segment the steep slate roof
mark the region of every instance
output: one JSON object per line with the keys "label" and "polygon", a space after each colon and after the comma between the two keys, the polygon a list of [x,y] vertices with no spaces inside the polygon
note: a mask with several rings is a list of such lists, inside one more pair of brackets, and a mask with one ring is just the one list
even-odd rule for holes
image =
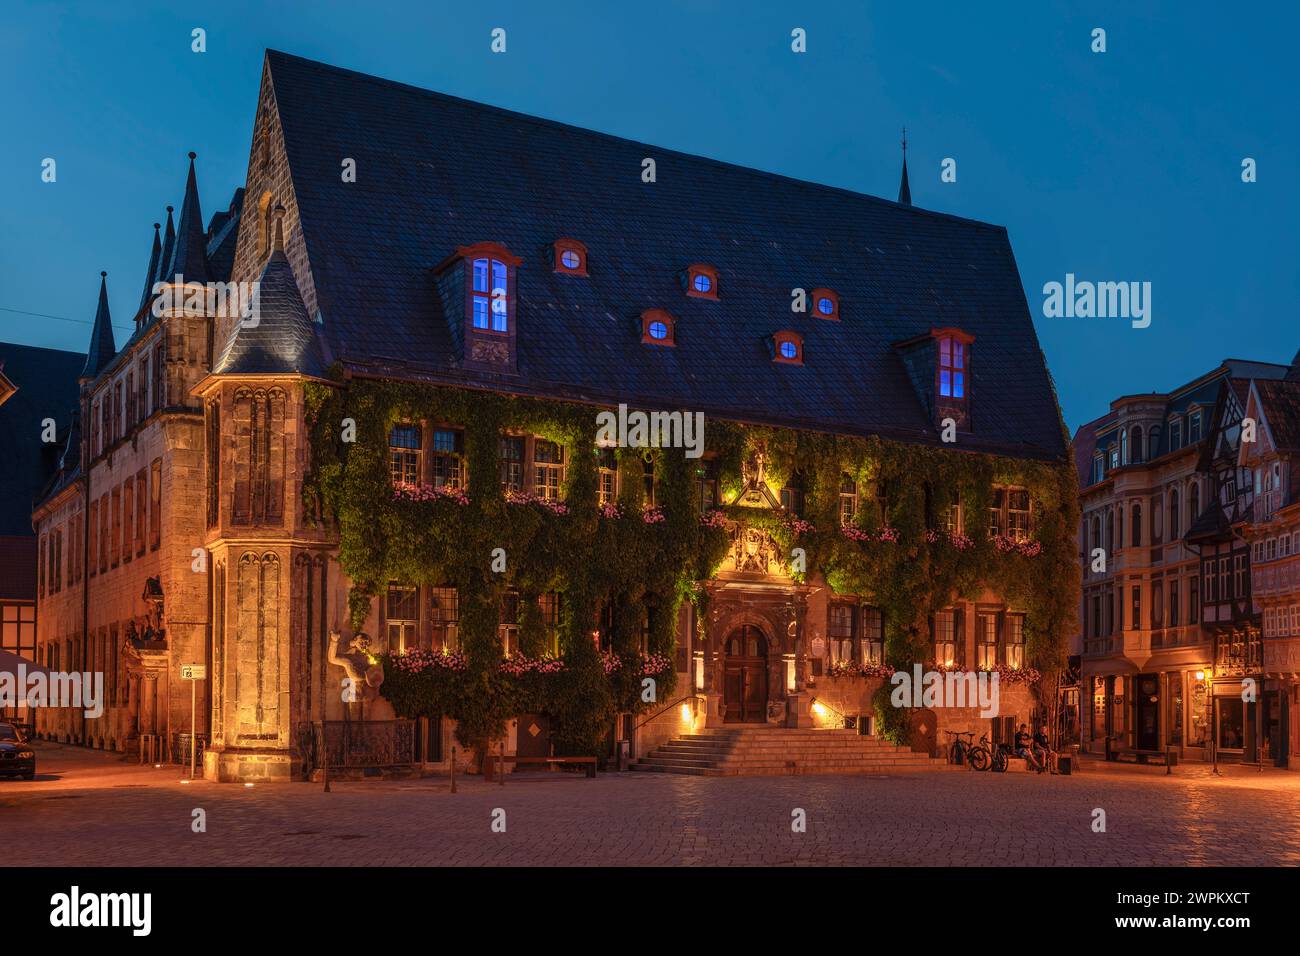
{"label": "steep slate roof", "polygon": [[184,281],[205,283],[212,280],[207,259],[207,236],[204,226],[198,192],[194,162],[197,154],[190,151],[188,176],[176,233],[175,244],[164,273],[165,282],[178,275],[184,276]]}
{"label": "steep slate roof", "polygon": [[[974,430],[958,447],[1065,460],[1067,453],[1060,417],[1005,228],[629,141],[268,51],[267,59],[316,295],[330,352],[347,365],[389,374],[501,386],[458,367],[430,269],[462,245],[497,240],[523,259],[517,283],[518,390],[604,402],[628,401],[756,421],[937,442],[937,434],[891,345],[936,327],[957,326],[974,335],[971,399]],[[791,288],[831,287],[840,295],[841,322],[791,313]],[[582,240],[590,250],[589,279],[554,274],[546,247],[561,236]],[[647,308],[664,308],[678,318],[675,349],[641,345],[638,315]],[[684,296],[680,275],[686,266],[700,261],[720,269],[720,303]],[[771,362],[764,340],[782,328],[804,335],[804,366]],[[340,156],[357,160],[357,183],[341,183]],[[657,161],[657,183],[641,182],[644,157]]]}
{"label": "steep slate roof", "polygon": [[0,343],[0,362],[4,376],[12,381],[18,390],[0,406],[0,446],[6,450],[0,457],[0,536],[32,535],[31,516],[33,499],[45,484],[57,466],[61,443],[45,444],[41,442],[41,422],[46,418],[54,418],[62,441],[78,402],[78,377],[84,358],[80,353]]}
{"label": "steep slate roof", "polygon": [[1100,418],[1079,427],[1072,441],[1075,465],[1078,475],[1080,488],[1085,488],[1095,483],[1092,479],[1094,454],[1097,446],[1098,432],[1115,421],[1118,415],[1113,410]]}
{"label": "steep slate roof", "polygon": [[304,305],[293,271],[283,250],[278,221],[275,246],[259,278],[254,313],[256,324],[238,322],[213,370],[214,374],[262,374],[295,373],[323,377],[325,372],[315,328]]}

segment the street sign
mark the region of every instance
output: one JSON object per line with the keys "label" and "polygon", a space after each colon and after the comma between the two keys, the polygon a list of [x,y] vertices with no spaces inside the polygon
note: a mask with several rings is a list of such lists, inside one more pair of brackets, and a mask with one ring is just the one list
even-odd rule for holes
{"label": "street sign", "polygon": [[198,664],[182,664],[180,668],[182,680],[202,680],[206,679],[206,665]]}
{"label": "street sign", "polygon": [[191,682],[191,731],[189,744],[191,757],[190,776],[191,781],[195,778],[196,770],[196,695],[197,681],[206,679],[206,664],[181,664],[180,669],[180,675],[182,680]]}

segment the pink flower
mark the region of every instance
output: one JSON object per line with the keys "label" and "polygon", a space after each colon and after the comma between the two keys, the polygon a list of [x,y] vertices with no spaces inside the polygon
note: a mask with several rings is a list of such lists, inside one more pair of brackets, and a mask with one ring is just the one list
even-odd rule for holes
{"label": "pink flower", "polygon": [[557,500],[549,499],[535,494],[517,491],[507,491],[505,495],[506,503],[514,505],[524,505],[535,504],[557,515],[565,515],[569,511],[566,504]]}
{"label": "pink flower", "polygon": [[610,502],[600,506],[600,517],[607,519],[618,519],[622,517],[623,512],[620,504],[616,502]]}
{"label": "pink flower", "polygon": [[702,526],[710,528],[723,528],[727,526],[728,522],[725,513],[720,509],[713,509],[706,512],[700,516],[700,522]]}
{"label": "pink flower", "polygon": [[661,508],[656,507],[645,510],[642,515],[643,523],[650,524],[660,523],[665,520],[665,516]]}
{"label": "pink flower", "polygon": [[435,486],[423,483],[416,484],[404,483],[396,483],[393,487],[394,499],[414,501],[431,501],[448,500],[462,506],[469,504],[469,499],[465,492],[460,488],[447,485],[441,486]]}

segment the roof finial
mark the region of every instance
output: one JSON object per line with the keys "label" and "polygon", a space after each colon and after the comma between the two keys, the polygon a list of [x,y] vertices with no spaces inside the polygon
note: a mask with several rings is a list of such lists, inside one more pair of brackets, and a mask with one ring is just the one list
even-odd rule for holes
{"label": "roof finial", "polygon": [[901,178],[898,199],[899,203],[905,205],[911,205],[910,187],[908,178],[906,158],[907,145],[906,132],[906,127],[902,128],[902,153],[903,157]]}

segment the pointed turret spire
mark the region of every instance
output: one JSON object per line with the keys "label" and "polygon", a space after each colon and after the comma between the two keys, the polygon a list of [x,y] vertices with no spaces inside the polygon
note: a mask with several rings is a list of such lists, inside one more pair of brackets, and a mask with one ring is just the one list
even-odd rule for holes
{"label": "pointed turret spire", "polygon": [[158,270],[161,256],[160,222],[153,223],[154,233],[150,259],[140,305],[137,310],[141,309],[151,300],[153,287]]}
{"label": "pointed turret spire", "polygon": [[154,277],[155,282],[164,281],[167,274],[167,268],[171,260],[176,238],[176,232],[173,219],[173,206],[167,206],[167,219],[161,254],[158,264],[157,272]]}
{"label": "pointed turret spire", "polygon": [[94,322],[86,361],[81,374],[82,379],[94,379],[98,374],[113,358],[116,353],[106,287],[106,272],[101,272],[101,284],[96,315]]}
{"label": "pointed turret spire", "polygon": [[184,198],[176,231],[175,245],[167,267],[166,274],[168,281],[174,281],[174,276],[181,275],[186,283],[193,282],[207,283],[211,279],[206,253],[207,239],[199,200],[194,161],[197,154],[189,152],[190,162]]}
{"label": "pointed turret spire", "polygon": [[912,205],[907,169],[906,156],[907,144],[905,127],[903,128],[902,149],[902,153],[903,157],[901,178],[898,196],[898,203],[906,205]]}

